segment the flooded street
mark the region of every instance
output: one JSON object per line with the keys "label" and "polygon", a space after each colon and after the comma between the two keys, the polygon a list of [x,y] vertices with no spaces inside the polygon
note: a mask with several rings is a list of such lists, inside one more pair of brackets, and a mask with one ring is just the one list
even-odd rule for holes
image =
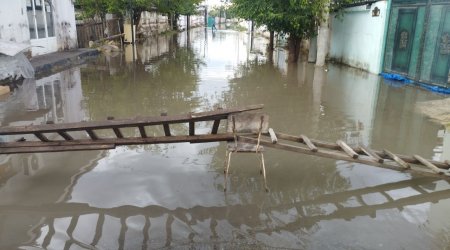
{"label": "flooded street", "polygon": [[[259,249],[274,248],[303,249],[446,249],[450,244],[450,184],[446,181],[363,165],[268,149],[265,154],[269,192],[265,193],[257,157],[246,154],[233,156],[227,194],[223,192],[226,143],[187,144],[187,143],[119,147],[108,151],[10,155],[0,157],[0,249],[118,249],[193,248]],[[265,52],[266,38],[256,38],[252,44],[248,34],[222,30],[212,34],[210,30],[197,29],[175,36],[161,36],[136,47],[127,47],[123,53],[101,56],[93,62],[38,80],[26,81],[8,98],[0,101],[0,119],[2,126],[106,120],[109,115],[117,119],[141,116],[156,116],[165,111],[170,115],[264,103],[264,112],[270,115],[270,125],[275,131],[329,141],[343,140],[353,146],[362,145],[408,155],[417,154],[438,160],[450,160],[450,139],[447,133],[442,139],[437,135],[446,129],[414,110],[417,103],[445,97],[416,88],[385,81],[378,76],[343,66],[329,65],[325,70],[306,63],[287,65],[287,53],[279,48],[270,60]],[[187,126],[172,126],[174,134],[187,134]],[[201,123],[196,129],[200,132],[210,131],[211,124]],[[161,129],[147,130],[149,135],[160,135],[165,132]],[[136,132],[124,130],[125,136]]]}

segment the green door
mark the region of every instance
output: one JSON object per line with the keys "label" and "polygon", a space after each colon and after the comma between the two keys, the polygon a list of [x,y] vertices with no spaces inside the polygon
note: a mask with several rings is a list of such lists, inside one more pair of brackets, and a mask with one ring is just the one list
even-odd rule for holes
{"label": "green door", "polygon": [[396,31],[394,51],[392,67],[393,70],[398,72],[407,74],[408,73],[411,55],[414,35],[416,22],[417,13],[417,9],[406,8],[408,9],[400,9],[399,11]]}
{"label": "green door", "polygon": [[449,77],[449,66],[450,44],[450,9],[445,7],[444,11],[443,18],[440,25],[438,36],[433,63],[431,78],[433,82],[438,83],[447,84]]}

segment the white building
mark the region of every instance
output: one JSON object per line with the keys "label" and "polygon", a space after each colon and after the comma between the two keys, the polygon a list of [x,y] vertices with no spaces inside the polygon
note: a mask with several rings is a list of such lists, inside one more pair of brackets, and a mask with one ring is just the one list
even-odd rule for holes
{"label": "white building", "polygon": [[77,39],[75,17],[73,0],[0,0],[0,39],[4,40],[31,44],[31,50],[32,56],[58,51],[70,49],[77,47]]}

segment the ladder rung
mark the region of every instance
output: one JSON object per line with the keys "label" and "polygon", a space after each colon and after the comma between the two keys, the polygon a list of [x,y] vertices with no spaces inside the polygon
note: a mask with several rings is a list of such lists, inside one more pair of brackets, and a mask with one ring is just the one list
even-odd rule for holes
{"label": "ladder rung", "polygon": [[65,131],[59,131],[58,134],[66,140],[69,141],[74,140],[72,139],[74,138]]}
{"label": "ladder rung", "polygon": [[301,140],[307,145],[312,152],[318,152],[318,149],[317,148],[311,141],[308,137],[302,134],[303,135],[300,135]]}
{"label": "ladder rung", "polygon": [[385,154],[395,161],[397,164],[406,169],[409,169],[410,167],[410,165],[396,155],[389,151],[385,149],[383,149],[383,153]]}
{"label": "ladder rung", "polygon": [[340,147],[345,152],[351,157],[354,159],[357,159],[359,156],[352,148],[343,141],[341,140],[339,140],[336,142]]}
{"label": "ladder rung", "polygon": [[375,160],[379,163],[383,163],[384,161],[384,159],[382,158],[372,150],[371,149],[364,146],[360,146],[360,150],[364,152],[364,153],[370,157],[374,158],[374,160]]}
{"label": "ladder rung", "polygon": [[444,172],[443,170],[437,167],[433,164],[427,160],[422,157],[418,155],[413,155],[413,157],[425,166],[429,168],[434,172],[438,174],[443,174]]}
{"label": "ladder rung", "polygon": [[44,142],[48,142],[50,141],[46,136],[41,133],[36,132],[36,133],[33,134],[40,140]]}

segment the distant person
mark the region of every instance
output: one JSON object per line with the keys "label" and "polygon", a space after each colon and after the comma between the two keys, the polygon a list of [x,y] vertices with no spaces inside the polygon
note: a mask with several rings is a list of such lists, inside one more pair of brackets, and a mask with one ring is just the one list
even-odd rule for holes
{"label": "distant person", "polygon": [[217,29],[215,25],[215,20],[213,20],[212,25],[211,27],[212,31],[217,31]]}

